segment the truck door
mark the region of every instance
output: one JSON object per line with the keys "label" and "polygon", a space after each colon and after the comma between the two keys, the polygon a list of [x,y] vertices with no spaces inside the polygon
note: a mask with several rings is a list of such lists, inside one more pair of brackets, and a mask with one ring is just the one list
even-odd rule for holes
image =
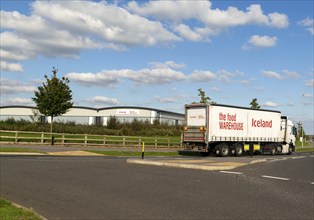
{"label": "truck door", "polygon": [[205,126],[206,124],[206,108],[204,107],[201,107],[197,108],[191,108],[187,109],[187,126],[190,127],[198,127]]}
{"label": "truck door", "polygon": [[184,129],[183,137],[183,141],[185,142],[189,142],[191,144],[199,145],[199,144],[203,145],[204,142],[205,144],[206,124],[206,106],[204,105],[202,106],[190,106],[192,107],[187,106],[186,109],[186,125]]}

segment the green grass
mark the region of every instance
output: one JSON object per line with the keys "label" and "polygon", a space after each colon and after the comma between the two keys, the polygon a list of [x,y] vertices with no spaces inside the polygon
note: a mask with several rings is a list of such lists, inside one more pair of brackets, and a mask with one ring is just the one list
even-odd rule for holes
{"label": "green grass", "polygon": [[296,152],[313,152],[314,151],[314,147],[304,147],[306,148],[297,147],[296,150]]}
{"label": "green grass", "polygon": [[[97,135],[92,135],[88,134],[87,137],[87,143],[94,144],[103,144],[104,142],[107,144],[117,144],[121,145],[124,141],[126,145],[139,145],[139,143],[145,142],[146,145],[152,145],[161,146],[170,144],[171,145],[180,145],[180,137],[150,137],[128,136],[119,136]],[[22,132],[18,134],[17,142],[40,142],[41,137],[41,133],[24,133]],[[64,143],[85,143],[85,135],[79,134],[64,134]],[[4,141],[15,142],[15,133],[10,131],[1,131],[0,136],[5,136],[9,138],[0,138],[0,141]],[[55,139],[55,143],[62,143],[62,134],[53,134]],[[49,133],[45,133],[44,136],[45,140],[43,141],[46,143],[51,143],[51,138]],[[157,143],[155,143],[155,139],[157,139]]]}
{"label": "green grass", "polygon": [[[141,157],[142,153],[141,152],[131,151],[105,151],[91,150],[87,150],[87,152],[97,153],[102,155],[111,156],[137,156]],[[177,152],[145,152],[145,156],[179,156],[181,155]]]}
{"label": "green grass", "polygon": [[35,150],[24,148],[15,148],[5,147],[1,147],[0,150],[0,152],[17,152],[21,153],[19,152],[25,153],[23,152],[28,153],[38,153],[47,154],[44,152]]}
{"label": "green grass", "polygon": [[0,198],[0,219],[3,220],[41,220],[41,218],[33,212],[27,210],[22,208],[18,208],[8,201],[4,199]]}
{"label": "green grass", "polygon": [[[301,147],[302,146],[302,142],[298,140],[297,140],[295,144],[297,148],[298,147]],[[307,142],[303,142],[303,146],[309,146],[309,143]]]}

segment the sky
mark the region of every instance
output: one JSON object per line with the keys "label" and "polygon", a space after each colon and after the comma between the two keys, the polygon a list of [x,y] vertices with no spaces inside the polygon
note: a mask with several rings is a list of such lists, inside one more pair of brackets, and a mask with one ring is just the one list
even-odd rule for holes
{"label": "sky", "polygon": [[45,1],[1,0],[1,52],[1,106],[23,105],[36,106],[32,99],[34,92],[45,81],[44,74],[51,78],[53,66],[58,69],[57,77],[67,77],[70,81],[74,105],[90,107],[135,106],[155,108],[184,114],[184,105],[199,101],[198,90],[200,87],[212,101],[221,104],[249,107],[252,99],[256,98],[261,108],[280,111],[295,123],[302,122],[306,134],[314,134],[313,92],[314,88],[313,39],[314,35],[313,20],[313,0],[241,1],[80,1]]}

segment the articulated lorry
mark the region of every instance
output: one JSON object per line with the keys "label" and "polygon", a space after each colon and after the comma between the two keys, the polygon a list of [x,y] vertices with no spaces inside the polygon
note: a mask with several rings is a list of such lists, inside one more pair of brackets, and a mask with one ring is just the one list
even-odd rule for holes
{"label": "articulated lorry", "polygon": [[217,104],[198,104],[190,104],[185,106],[185,110],[186,124],[182,136],[182,140],[185,150],[191,151],[197,151],[204,155],[208,155],[212,152],[224,157],[230,155],[241,156],[247,151],[274,154],[290,154],[295,151],[295,139],[296,129],[292,122],[286,116],[282,116],[280,111],[257,109]]}

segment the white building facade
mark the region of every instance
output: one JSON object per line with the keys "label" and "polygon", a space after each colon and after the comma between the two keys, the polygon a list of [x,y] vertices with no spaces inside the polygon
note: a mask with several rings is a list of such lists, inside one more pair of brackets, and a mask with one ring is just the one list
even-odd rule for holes
{"label": "white building facade", "polygon": [[[166,123],[170,125],[182,125],[185,119],[183,114],[173,112],[150,108],[143,107],[125,106],[116,107],[96,108],[77,106],[73,106],[67,113],[60,116],[54,118],[54,122],[74,122],[77,124],[100,125],[106,126],[107,122],[110,117],[115,117],[118,121],[123,122],[131,122],[135,119],[142,121],[148,121],[152,124],[156,119],[161,123]],[[36,107],[22,106],[0,106],[0,120],[5,120],[9,118],[12,118],[16,120],[21,120],[21,119],[29,121],[38,120],[50,123],[52,118],[45,116],[39,114]]]}

